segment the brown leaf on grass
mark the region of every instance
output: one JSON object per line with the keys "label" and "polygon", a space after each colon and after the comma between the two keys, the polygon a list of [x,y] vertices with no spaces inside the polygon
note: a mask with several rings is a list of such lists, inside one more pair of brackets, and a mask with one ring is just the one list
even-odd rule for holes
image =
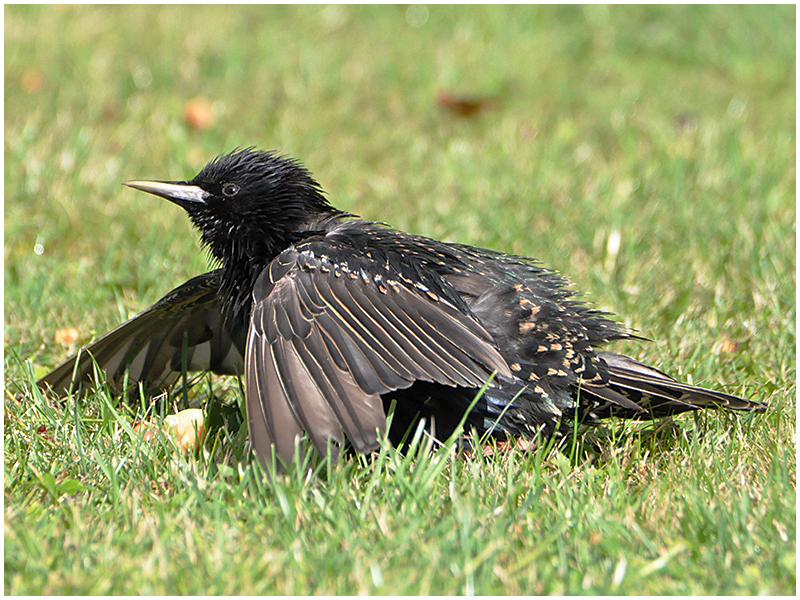
{"label": "brown leaf on grass", "polygon": [[496,99],[488,97],[479,97],[461,96],[444,91],[440,93],[437,98],[437,103],[442,107],[452,113],[465,118],[469,118],[474,116],[481,112],[495,109],[497,105]]}
{"label": "brown leaf on grass", "polygon": [[205,413],[199,409],[187,409],[166,417],[160,426],[150,421],[142,421],[135,423],[133,430],[142,434],[143,441],[152,441],[156,436],[159,428],[172,437],[180,451],[185,454],[198,451],[205,433]]}
{"label": "brown leaf on grass", "polygon": [[46,440],[50,442],[54,442],[54,438],[47,433],[47,427],[44,425],[40,425],[37,429],[37,434],[39,435]]}
{"label": "brown leaf on grass", "polygon": [[23,91],[28,94],[32,94],[38,92],[43,87],[44,79],[42,72],[35,68],[30,68],[23,72],[20,78],[20,84]]}
{"label": "brown leaf on grass", "polygon": [[78,330],[73,327],[59,329],[55,332],[54,339],[55,342],[67,348],[73,346],[80,336]]}
{"label": "brown leaf on grass", "polygon": [[184,452],[199,450],[200,444],[205,433],[205,413],[200,409],[188,409],[175,414],[167,416],[165,421],[170,428],[171,433],[175,437],[178,447]]}
{"label": "brown leaf on grass", "polygon": [[200,130],[207,130],[214,124],[214,117],[212,105],[208,100],[202,97],[196,97],[186,102],[184,106],[184,117],[187,125],[193,129]]}
{"label": "brown leaf on grass", "polygon": [[716,342],[712,348],[712,354],[732,354],[738,351],[739,347],[739,342],[734,340],[728,339],[727,338]]}
{"label": "brown leaf on grass", "polygon": [[133,426],[133,431],[139,433],[144,441],[151,441],[155,436],[158,428],[149,420],[141,420],[137,418]]}

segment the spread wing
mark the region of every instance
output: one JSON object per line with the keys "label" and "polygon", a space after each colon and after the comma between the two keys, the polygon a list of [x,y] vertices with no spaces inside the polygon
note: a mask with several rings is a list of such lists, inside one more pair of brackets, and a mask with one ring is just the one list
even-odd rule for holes
{"label": "spread wing", "polygon": [[481,387],[495,371],[505,379],[513,376],[486,329],[471,315],[464,313],[420,284],[415,285],[394,274],[387,263],[379,264],[363,254],[351,253],[339,262],[325,254],[324,242],[316,242],[311,250],[287,249],[262,272],[254,288],[254,301],[246,352],[246,396],[252,443],[262,460],[269,460],[274,448],[285,463],[292,459],[296,437],[306,432],[320,453],[337,452],[345,434],[358,452],[368,452],[377,446],[378,432],[385,430],[386,420],[380,395],[422,381],[474,388]]}
{"label": "spread wing", "polygon": [[243,340],[235,342],[223,324],[218,297],[219,271],[214,271],[191,279],[172,291],[152,306],[88,346],[38,381],[37,385],[43,389],[50,388],[59,395],[65,395],[81,386],[91,385],[95,362],[104,371],[108,382],[115,390],[120,391],[124,381],[125,369],[129,369],[129,382],[132,394],[137,391],[140,382],[148,392],[166,389],[178,379],[183,369],[184,347],[186,351],[186,366],[189,371],[206,370],[221,374],[243,373]]}

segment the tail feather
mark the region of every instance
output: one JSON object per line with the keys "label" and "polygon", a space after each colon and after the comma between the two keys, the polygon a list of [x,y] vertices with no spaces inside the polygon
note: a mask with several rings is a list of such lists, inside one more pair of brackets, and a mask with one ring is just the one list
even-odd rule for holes
{"label": "tail feather", "polygon": [[[605,372],[608,378],[607,387],[626,398],[626,403],[616,402],[606,393],[601,392],[590,385],[586,387],[586,392],[601,400],[586,408],[590,418],[604,418],[612,416],[643,419],[659,418],[692,410],[707,408],[721,408],[762,412],[767,409],[765,404],[724,393],[682,383],[660,371],[626,356],[608,352],[598,352],[597,356],[605,363]],[[631,409],[630,403],[635,404],[640,410]]]}

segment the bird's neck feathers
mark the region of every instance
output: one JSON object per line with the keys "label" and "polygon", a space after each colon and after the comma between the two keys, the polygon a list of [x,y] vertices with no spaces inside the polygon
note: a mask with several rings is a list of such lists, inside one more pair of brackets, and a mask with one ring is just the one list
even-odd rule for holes
{"label": "bird's neck feathers", "polygon": [[258,277],[274,258],[294,244],[310,236],[321,232],[321,223],[338,220],[344,213],[333,208],[317,190],[306,190],[305,197],[272,198],[268,205],[250,207],[231,220],[223,233],[220,227],[207,228],[197,224],[202,232],[202,241],[208,248],[213,259],[221,264],[222,272],[220,291],[223,302],[223,315],[234,331],[245,326],[249,318],[252,301],[252,290]]}

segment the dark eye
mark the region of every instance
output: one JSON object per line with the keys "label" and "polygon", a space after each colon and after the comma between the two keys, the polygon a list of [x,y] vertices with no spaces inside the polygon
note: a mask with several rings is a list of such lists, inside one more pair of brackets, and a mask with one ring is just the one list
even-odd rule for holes
{"label": "dark eye", "polygon": [[236,195],[240,189],[239,186],[233,183],[227,183],[222,186],[222,194],[227,197],[231,197]]}

